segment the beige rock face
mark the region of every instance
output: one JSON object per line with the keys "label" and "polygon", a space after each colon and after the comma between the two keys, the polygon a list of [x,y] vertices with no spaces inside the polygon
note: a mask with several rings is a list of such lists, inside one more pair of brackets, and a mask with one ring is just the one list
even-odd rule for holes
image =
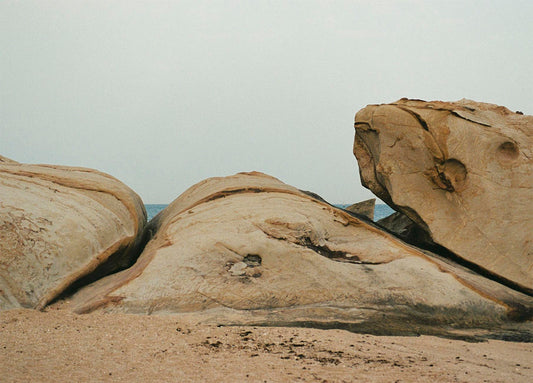
{"label": "beige rock face", "polygon": [[1,155],[0,156],[0,164],[3,163],[17,163],[17,162],[10,159]]}
{"label": "beige rock face", "polygon": [[354,153],[358,160],[362,182],[379,197],[423,227],[435,242],[447,248],[462,258],[492,273],[525,292],[533,293],[533,117],[511,112],[504,107],[466,100],[450,103],[401,99],[396,103],[368,106],[357,113],[355,123]]}
{"label": "beige rock face", "polygon": [[260,173],[241,173],[231,177],[208,179],[190,188],[152,220],[148,229],[155,234],[134,266],[121,272],[102,279],[82,289],[71,298],[70,307],[80,314],[98,309],[108,312],[142,313],[174,313],[211,323],[228,324],[245,324],[341,326],[354,330],[381,333],[447,333],[449,324],[460,327],[493,327],[507,321],[509,317],[530,317],[533,299],[420,251],[339,209],[335,208],[273,178]]}
{"label": "beige rock face", "polygon": [[0,163],[0,309],[19,307],[42,308],[75,282],[93,272],[100,274],[128,266],[140,240],[140,234],[146,222],[146,215],[142,201],[131,189],[113,177],[91,169],[44,165],[27,165],[4,161]]}

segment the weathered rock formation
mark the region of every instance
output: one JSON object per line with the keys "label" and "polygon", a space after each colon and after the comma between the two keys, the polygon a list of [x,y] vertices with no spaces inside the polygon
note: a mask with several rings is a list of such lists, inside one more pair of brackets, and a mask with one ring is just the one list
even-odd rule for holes
{"label": "weathered rock formation", "polygon": [[533,298],[515,291],[411,246],[340,209],[335,208],[269,176],[255,172],[205,180],[187,190],[149,223],[147,229],[153,236],[133,267],[104,278],[78,291],[70,300],[71,309],[79,313],[100,309],[107,312],[144,313],[176,313],[213,323],[224,324],[310,325],[326,327],[342,327],[357,331],[394,334],[432,333],[449,334],[454,331],[450,326],[461,328],[479,327],[492,329],[508,322],[509,318],[526,319],[532,316]]}
{"label": "weathered rock formation", "polygon": [[1,155],[0,156],[0,164],[3,163],[17,163],[17,162],[10,159]]}
{"label": "weathered rock formation", "polygon": [[357,113],[355,123],[354,153],[358,160],[362,183],[395,209],[402,212],[427,232],[435,242],[445,247],[463,259],[493,275],[503,282],[529,294],[533,294],[533,117],[511,112],[504,107],[467,100],[450,103],[402,99],[395,103],[368,106]]}
{"label": "weathered rock formation", "polygon": [[353,204],[345,208],[345,210],[346,210],[353,213],[365,216],[371,220],[374,220],[375,204],[376,198],[370,199]]}
{"label": "weathered rock formation", "polygon": [[0,309],[23,307],[42,308],[77,281],[91,274],[96,278],[112,271],[131,265],[139,251],[140,234],[146,222],[146,215],[142,201],[131,189],[113,177],[90,169],[45,165],[29,165],[1,160],[0,165]]}

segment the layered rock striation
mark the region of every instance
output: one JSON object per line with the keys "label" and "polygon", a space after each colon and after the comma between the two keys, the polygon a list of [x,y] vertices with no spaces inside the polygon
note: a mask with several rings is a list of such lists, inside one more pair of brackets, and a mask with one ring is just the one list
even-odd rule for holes
{"label": "layered rock striation", "polygon": [[42,308],[74,284],[94,279],[131,265],[140,251],[141,234],[146,222],[146,214],[142,201],[130,188],[111,176],[91,169],[46,165],[27,165],[0,158],[0,309],[19,307]]}
{"label": "layered rock striation", "polygon": [[71,308],[79,314],[96,310],[142,314],[171,313],[194,317],[201,321],[220,324],[310,325],[321,327],[342,327],[357,331],[394,334],[433,333],[441,334],[453,332],[450,326],[461,328],[495,328],[513,318],[531,317],[532,298],[507,288],[429,253],[418,250],[372,225],[265,174],[253,172],[205,180],[187,190],[150,222],[146,230],[151,238],[135,265],[128,269],[104,278],[82,289],[71,298]]}
{"label": "layered rock striation", "polygon": [[472,265],[512,287],[529,294],[533,293],[533,117],[513,112],[504,107],[467,100],[455,102],[428,102],[417,100],[402,99],[390,104],[370,105],[355,114],[355,129],[354,153],[358,161],[362,183],[390,206],[403,213],[428,233],[432,240]]}

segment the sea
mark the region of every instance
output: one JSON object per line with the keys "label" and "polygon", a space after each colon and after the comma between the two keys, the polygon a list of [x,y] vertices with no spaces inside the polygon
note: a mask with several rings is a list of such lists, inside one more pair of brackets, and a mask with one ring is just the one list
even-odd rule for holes
{"label": "sea", "polygon": [[[385,204],[376,204],[375,206],[374,221],[377,221],[390,215],[395,211]],[[162,210],[169,205],[167,204],[147,204],[145,205],[148,217],[148,221],[150,220]],[[351,205],[352,204],[335,204],[336,207],[343,209]]]}

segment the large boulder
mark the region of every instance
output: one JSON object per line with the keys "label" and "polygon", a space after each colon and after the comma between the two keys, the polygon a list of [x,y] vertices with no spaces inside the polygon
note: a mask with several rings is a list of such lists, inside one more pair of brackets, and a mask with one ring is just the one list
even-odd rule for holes
{"label": "large boulder", "polygon": [[139,251],[140,235],[146,222],[146,215],[142,201],[130,188],[111,176],[91,169],[45,165],[27,165],[0,158],[0,309],[19,307],[42,308],[71,286],[83,280],[90,281],[108,273],[131,265]]}
{"label": "large boulder", "polygon": [[434,242],[443,246],[467,262],[506,284],[529,294],[533,292],[533,117],[512,112],[505,107],[466,100],[455,102],[426,102],[418,100],[402,99],[394,103],[368,106],[357,113],[355,119],[354,153],[358,161],[362,183],[388,204],[408,217],[427,232]]}
{"label": "large boulder", "polygon": [[314,325],[321,327],[338,327],[384,334],[450,333],[450,326],[495,328],[512,318],[519,319],[530,318],[533,299],[406,244],[376,227],[267,175],[254,172],[206,180],[190,188],[151,221],[146,229],[153,235],[135,265],[128,269],[102,279],[78,291],[68,302],[74,311],[81,313],[97,310],[138,314],[175,313],[218,324]]}

